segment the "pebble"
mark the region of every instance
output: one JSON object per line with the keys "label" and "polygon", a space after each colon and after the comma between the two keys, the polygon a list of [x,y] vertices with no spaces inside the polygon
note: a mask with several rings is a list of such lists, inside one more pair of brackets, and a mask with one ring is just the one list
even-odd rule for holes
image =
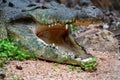
{"label": "pebble", "polygon": [[120,60],[120,56],[119,55],[118,60]]}
{"label": "pebble", "polygon": [[5,71],[0,71],[0,80],[4,80],[4,79],[6,75]]}

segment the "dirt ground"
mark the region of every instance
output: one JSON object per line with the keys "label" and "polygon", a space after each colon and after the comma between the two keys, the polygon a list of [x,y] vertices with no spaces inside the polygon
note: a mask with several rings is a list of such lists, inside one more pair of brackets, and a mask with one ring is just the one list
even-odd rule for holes
{"label": "dirt ground", "polygon": [[20,61],[12,61],[6,66],[7,70],[7,74],[5,80],[20,80],[18,79],[25,80],[120,80],[120,60],[118,59],[119,55],[115,53],[103,52],[96,51],[90,50],[86,50],[91,53],[95,56],[97,57],[98,61],[98,66],[96,71],[92,72],[87,72],[81,71],[83,72],[78,72],[78,70],[77,69],[73,71],[69,71],[71,70],[67,67],[70,65],[61,64],[57,64],[59,65],[55,66],[55,63],[48,62],[39,60],[35,61],[34,60]]}

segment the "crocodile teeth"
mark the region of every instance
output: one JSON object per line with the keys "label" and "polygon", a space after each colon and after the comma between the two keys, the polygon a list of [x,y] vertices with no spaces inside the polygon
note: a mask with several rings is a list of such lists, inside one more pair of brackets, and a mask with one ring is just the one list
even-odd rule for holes
{"label": "crocodile teeth", "polygon": [[58,49],[58,46],[56,46],[56,49]]}
{"label": "crocodile teeth", "polygon": [[55,46],[54,42],[52,45],[53,46]]}
{"label": "crocodile teeth", "polygon": [[51,26],[52,25],[48,25],[49,29]]}
{"label": "crocodile teeth", "polygon": [[68,24],[66,24],[65,28],[66,26],[66,31],[68,28]]}

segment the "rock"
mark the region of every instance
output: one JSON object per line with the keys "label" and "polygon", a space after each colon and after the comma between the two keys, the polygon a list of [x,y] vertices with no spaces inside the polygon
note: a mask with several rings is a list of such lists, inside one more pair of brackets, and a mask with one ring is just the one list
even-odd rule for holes
{"label": "rock", "polygon": [[[93,29],[89,30],[87,33],[87,31],[79,34],[76,38],[77,42],[81,45],[82,45],[86,48],[90,48],[94,50],[102,51],[102,52],[106,51],[113,52],[117,52],[117,54],[119,49],[118,46],[118,40],[115,38],[113,33],[107,30],[101,29],[96,29],[98,30]],[[79,36],[82,34],[84,33],[84,35],[83,36]]]}
{"label": "rock", "polygon": [[119,55],[118,60],[120,60],[120,56]]}
{"label": "rock", "polygon": [[23,67],[18,65],[16,65],[16,69],[21,70],[23,69]]}
{"label": "rock", "polygon": [[6,78],[6,73],[4,71],[0,71],[0,80],[4,80],[5,76]]}

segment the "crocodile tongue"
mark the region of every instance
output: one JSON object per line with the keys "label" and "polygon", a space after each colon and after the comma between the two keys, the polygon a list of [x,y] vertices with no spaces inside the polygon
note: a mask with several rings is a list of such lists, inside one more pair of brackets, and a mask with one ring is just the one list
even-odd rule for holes
{"label": "crocodile tongue", "polygon": [[87,53],[82,49],[83,48],[79,46],[75,41],[72,35],[71,34],[71,30],[68,24],[62,24],[64,25],[58,24],[56,25],[52,26],[48,25],[50,26],[43,25],[39,25],[41,26],[37,29],[36,34],[38,37],[46,43],[50,45],[55,46],[58,50],[64,54],[75,54],[77,55],[73,57],[75,57],[78,58],[76,57],[86,58],[89,56],[85,54]]}

